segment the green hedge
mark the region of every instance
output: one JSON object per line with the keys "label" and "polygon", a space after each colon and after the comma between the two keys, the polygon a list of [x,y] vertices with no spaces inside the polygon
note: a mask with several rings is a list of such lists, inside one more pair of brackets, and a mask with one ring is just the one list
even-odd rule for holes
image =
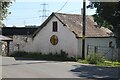
{"label": "green hedge", "polygon": [[86,59],[89,64],[94,64],[103,63],[104,62],[104,58],[98,53],[89,53],[89,54]]}
{"label": "green hedge", "polygon": [[75,58],[71,57],[68,57],[68,54],[65,52],[61,50],[60,53],[50,53],[46,54],[39,52],[28,52],[22,51],[18,51],[12,52],[14,53],[10,56],[13,57],[26,58],[30,58],[38,60],[48,60],[61,61],[75,61]]}

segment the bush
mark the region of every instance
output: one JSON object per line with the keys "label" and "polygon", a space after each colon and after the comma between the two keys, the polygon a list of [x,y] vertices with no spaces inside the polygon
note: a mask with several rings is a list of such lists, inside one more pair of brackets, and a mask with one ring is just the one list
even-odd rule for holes
{"label": "bush", "polygon": [[11,57],[15,57],[26,58],[30,58],[40,60],[48,60],[61,61],[75,61],[75,58],[69,57],[68,58],[68,54],[65,52],[61,50],[60,53],[53,53],[55,54],[52,53],[44,54],[40,52],[29,52],[19,51],[15,51],[11,56]]}
{"label": "bush", "polygon": [[91,53],[87,56],[86,60],[87,60],[89,64],[94,64],[103,63],[104,61],[104,59],[102,57],[99,53]]}
{"label": "bush", "polygon": [[20,57],[28,55],[28,53],[24,51],[14,51],[16,52],[12,52],[14,53],[10,55],[12,57],[17,56],[15,57]]}

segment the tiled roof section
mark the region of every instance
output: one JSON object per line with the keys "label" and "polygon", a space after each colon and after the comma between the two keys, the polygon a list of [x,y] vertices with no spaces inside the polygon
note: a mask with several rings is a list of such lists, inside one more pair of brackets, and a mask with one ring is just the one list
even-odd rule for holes
{"label": "tiled roof section", "polygon": [[0,40],[3,41],[12,41],[12,39],[8,37],[1,35],[0,36]]}
{"label": "tiled roof section", "polygon": [[[82,15],[70,14],[56,13],[55,12],[55,16],[60,20],[62,21],[60,22],[63,22],[68,28],[69,29],[77,35],[77,37],[82,37],[82,27],[83,29],[82,22]],[[112,31],[109,30],[109,29],[102,27],[97,27],[92,17],[93,16],[86,16],[86,37],[110,37],[112,35]]]}

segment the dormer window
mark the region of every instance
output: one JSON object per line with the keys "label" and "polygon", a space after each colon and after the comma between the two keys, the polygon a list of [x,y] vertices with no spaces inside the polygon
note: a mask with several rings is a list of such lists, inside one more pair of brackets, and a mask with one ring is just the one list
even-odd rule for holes
{"label": "dormer window", "polygon": [[52,25],[53,29],[53,32],[57,32],[58,28],[58,26],[57,21],[54,21]]}

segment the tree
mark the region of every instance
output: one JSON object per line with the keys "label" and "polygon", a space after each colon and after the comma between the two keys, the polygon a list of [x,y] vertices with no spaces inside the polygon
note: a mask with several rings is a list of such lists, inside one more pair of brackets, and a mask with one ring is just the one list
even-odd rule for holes
{"label": "tree", "polygon": [[[86,7],[90,8],[94,8],[92,7],[97,8],[96,13],[96,14],[92,16],[94,16],[94,20],[98,23],[98,25],[102,26],[106,26],[104,27],[111,25],[113,26],[113,31],[116,37],[117,37],[116,40],[116,44],[117,42],[116,46],[118,49],[118,58],[119,62],[120,60],[119,56],[120,58],[120,52],[119,54],[120,50],[120,1],[116,2],[92,2],[92,0],[90,0],[91,2],[91,4]],[[110,27],[107,28],[112,29]],[[117,0],[113,0],[115,1]]]}
{"label": "tree", "polygon": [[0,27],[2,27],[2,21],[9,15],[7,14],[11,14],[10,13],[8,10],[12,3],[12,0],[0,0]]}
{"label": "tree", "polygon": [[120,1],[118,2],[94,2],[91,0],[90,0],[91,2],[91,4],[86,7],[91,8],[93,7],[96,8],[96,14],[92,16],[94,16],[94,20],[99,24],[97,25],[108,27],[110,29],[111,29],[113,28],[109,25],[112,25],[114,29],[116,26],[120,26]]}

